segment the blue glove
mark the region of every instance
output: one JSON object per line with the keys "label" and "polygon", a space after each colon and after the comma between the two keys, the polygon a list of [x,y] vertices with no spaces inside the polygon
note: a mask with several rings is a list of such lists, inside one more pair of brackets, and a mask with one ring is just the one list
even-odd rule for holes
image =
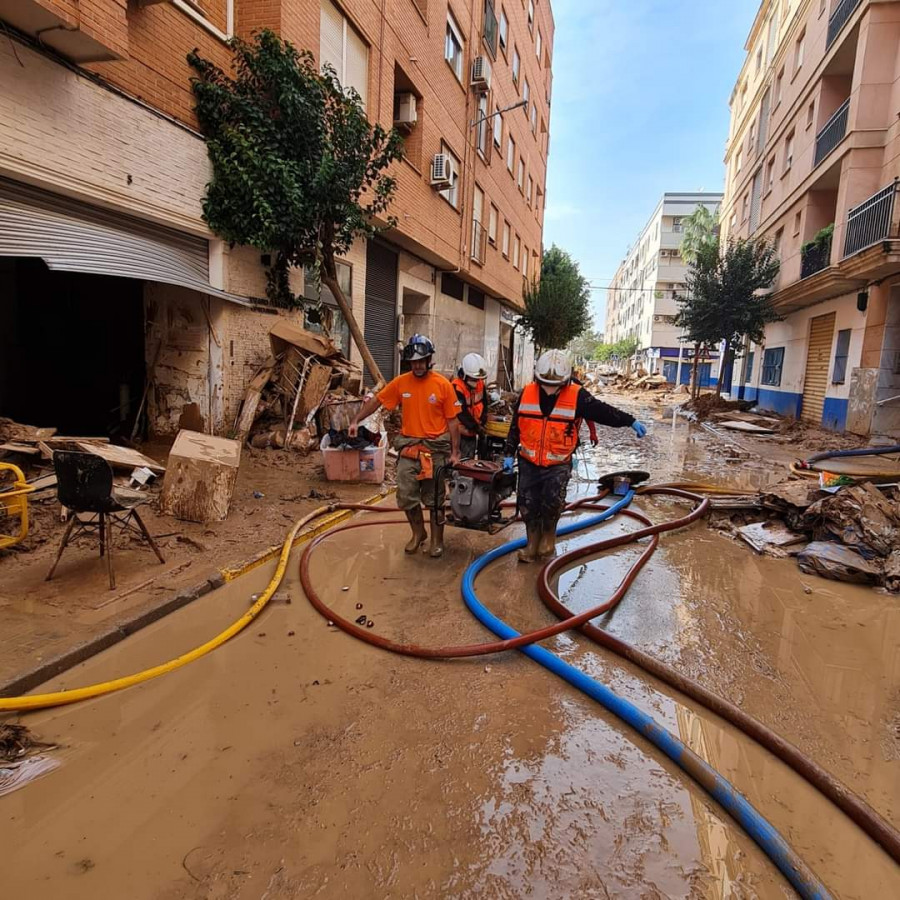
{"label": "blue glove", "polygon": [[514,466],[514,457],[505,457],[503,461],[503,472],[508,473],[512,473]]}
{"label": "blue glove", "polygon": [[635,432],[638,438],[643,438],[647,434],[647,430],[645,426],[638,421],[632,423],[631,427]]}

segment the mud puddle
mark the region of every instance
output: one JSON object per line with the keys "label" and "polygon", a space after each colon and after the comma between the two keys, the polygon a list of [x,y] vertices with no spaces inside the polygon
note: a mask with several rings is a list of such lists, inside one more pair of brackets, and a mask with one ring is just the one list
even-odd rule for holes
{"label": "mud puddle", "polygon": [[[212,655],[153,682],[110,697],[22,718],[43,738],[61,743],[62,769],[1,800],[0,841],[7,850],[3,886],[39,898],[444,897],[791,897],[784,880],[736,825],[631,731],[520,654],[452,662],[428,662],[388,655],[331,629],[309,606],[295,581],[296,562],[283,594],[249,630]],[[885,760],[878,738],[897,698],[897,622],[868,591],[806,594],[783,562],[758,559],[700,526],[669,536],[606,627],[681,666],[790,737],[891,817],[897,809],[897,757]],[[658,717],[726,775],[784,832],[838,897],[900,896],[898,868],[795,777],[713,717],[693,709],[575,636],[565,634],[549,645]],[[430,645],[488,639],[458,596],[458,577],[470,560],[497,542],[485,536],[449,530],[447,555],[441,562],[402,554],[403,527],[387,526],[348,532],[323,545],[312,574],[337,607],[352,620],[359,602],[380,633]],[[269,576],[261,569],[198,601],[67,674],[53,686],[83,684],[159,662],[201,642],[238,616]],[[502,559],[477,581],[482,599],[517,628],[528,629],[552,621],[533,591],[534,569]],[[568,603],[579,609],[607,594],[628,564],[630,549],[562,577]],[[606,468],[631,468],[627,451]],[[655,465],[653,446],[634,462]],[[671,513],[641,500],[654,518]]]}

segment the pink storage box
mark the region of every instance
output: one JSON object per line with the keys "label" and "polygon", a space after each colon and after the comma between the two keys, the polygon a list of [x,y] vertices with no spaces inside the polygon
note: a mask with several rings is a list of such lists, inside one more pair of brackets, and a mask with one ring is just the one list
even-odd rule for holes
{"label": "pink storage box", "polygon": [[327,481],[338,481],[380,483],[384,481],[386,442],[383,435],[381,445],[363,450],[338,449],[330,447],[330,437],[327,433],[322,439],[320,445]]}

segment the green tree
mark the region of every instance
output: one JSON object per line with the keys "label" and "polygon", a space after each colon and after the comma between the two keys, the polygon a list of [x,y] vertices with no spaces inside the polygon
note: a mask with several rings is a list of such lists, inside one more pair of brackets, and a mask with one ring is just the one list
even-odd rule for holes
{"label": "green tree", "polygon": [[574,358],[590,360],[594,359],[598,347],[602,345],[602,335],[590,329],[569,343],[568,349]]}
{"label": "green tree", "polygon": [[543,255],[540,279],[526,286],[524,293],[525,312],[521,317],[517,327],[530,336],[539,351],[551,348],[563,348],[591,327],[589,282],[581,275],[578,265],[567,252],[554,245]]}
{"label": "green tree", "polygon": [[698,204],[694,211],[682,220],[683,235],[680,247],[680,253],[684,261],[689,264],[695,261],[703,248],[713,246],[718,247],[718,208],[713,213],[704,205]]}
{"label": "green tree", "polygon": [[370,237],[394,220],[384,218],[397,184],[385,171],[401,154],[401,136],[369,123],[358,94],[341,86],[333,70],[318,71],[313,56],[284,41],[271,31],[265,29],[248,42],[232,39],[234,78],[194,51],[187,58],[197,74],[192,80],[197,116],[206,139],[213,172],[203,204],[203,216],[213,232],[231,243],[249,245],[271,254],[272,261],[267,274],[267,296],[272,304],[289,308],[301,304],[290,288],[290,269],[308,266],[332,292],[375,381],[383,381],[337,279],[336,257],[346,253],[358,237]]}
{"label": "green tree", "polygon": [[[758,239],[729,241],[721,254],[711,245],[703,246],[688,271],[686,296],[679,298],[680,309],[676,322],[687,340],[694,341],[696,345],[710,347],[723,344],[722,358],[723,366],[727,364],[734,350],[745,338],[756,343],[762,342],[766,324],[783,318],[773,308],[767,290],[778,275],[780,265],[774,245],[769,241]],[[721,391],[722,378],[717,384],[717,394]],[[695,370],[698,356],[695,352]]]}
{"label": "green tree", "polygon": [[635,353],[638,348],[638,341],[635,337],[626,338],[614,343],[606,343],[599,346],[596,351],[595,358],[601,362],[608,362],[612,360],[625,359],[629,358]]}

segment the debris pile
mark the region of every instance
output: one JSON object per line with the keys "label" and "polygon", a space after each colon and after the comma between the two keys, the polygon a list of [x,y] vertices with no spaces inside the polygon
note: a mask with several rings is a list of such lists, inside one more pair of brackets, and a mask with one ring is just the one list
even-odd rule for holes
{"label": "debris pile", "polygon": [[271,355],[254,373],[232,429],[234,438],[257,449],[277,448],[307,453],[318,446],[321,437],[331,429],[345,430],[362,404],[362,372],[344,357],[330,339],[286,322],[279,322],[269,332]]}

